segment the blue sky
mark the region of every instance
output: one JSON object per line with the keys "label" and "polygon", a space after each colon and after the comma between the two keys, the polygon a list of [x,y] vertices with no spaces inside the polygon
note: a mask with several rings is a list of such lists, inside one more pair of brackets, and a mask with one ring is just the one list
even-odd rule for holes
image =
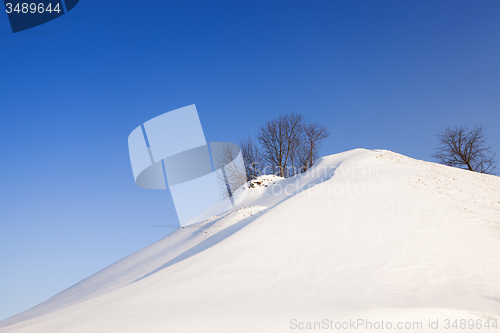
{"label": "blue sky", "polygon": [[77,7],[61,18],[27,31],[12,35],[6,14],[0,16],[0,143],[2,184],[0,188],[0,320],[39,303],[106,266],[165,236],[171,229],[147,227],[151,225],[178,223],[169,192],[144,190],[134,184],[127,148],[127,135],[141,123],[165,112],[196,103],[207,140],[237,142],[247,134],[253,135],[264,121],[286,112],[303,113],[307,120],[327,125],[332,134],[323,145],[322,156],[360,147],[389,149],[419,159],[430,160],[436,144],[435,134],[446,126],[481,123],[486,126],[490,144],[500,152],[500,1],[495,1],[176,1],[107,1],[81,0]]}

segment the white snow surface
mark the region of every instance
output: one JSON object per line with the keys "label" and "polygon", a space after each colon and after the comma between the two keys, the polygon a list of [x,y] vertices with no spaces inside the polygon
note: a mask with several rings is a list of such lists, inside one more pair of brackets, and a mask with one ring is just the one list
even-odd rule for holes
{"label": "white snow surface", "polygon": [[[0,322],[0,332],[52,333],[147,332],[280,332],[315,331],[305,328],[317,321],[347,322],[361,319],[376,322],[422,322],[423,329],[405,329],[399,330],[425,332],[429,321],[439,320],[439,328],[431,332],[447,332],[444,320],[500,321],[500,177],[476,173],[417,160],[385,150],[357,149],[319,159],[313,168],[301,176],[285,179],[277,177],[267,182],[266,186],[244,187],[237,191],[249,191],[244,201],[234,210],[176,230],[161,240],[115,263],[48,300],[24,312]],[[455,332],[483,331],[458,328]],[[364,325],[355,331],[373,331]]]}

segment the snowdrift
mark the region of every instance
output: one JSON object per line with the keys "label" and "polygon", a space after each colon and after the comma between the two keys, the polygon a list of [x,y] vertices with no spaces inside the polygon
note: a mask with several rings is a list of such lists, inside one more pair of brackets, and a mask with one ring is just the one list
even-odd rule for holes
{"label": "snowdrift", "polygon": [[269,177],[256,185],[244,187],[237,191],[249,191],[244,201],[234,210],[176,230],[163,239],[121,260],[35,307],[1,322],[0,332],[98,333],[104,332],[292,332],[303,329],[355,331],[386,329],[410,331],[455,332],[483,331],[476,325],[500,325],[500,178],[457,169],[412,159],[389,151],[357,149],[322,158],[303,176],[286,179]]}

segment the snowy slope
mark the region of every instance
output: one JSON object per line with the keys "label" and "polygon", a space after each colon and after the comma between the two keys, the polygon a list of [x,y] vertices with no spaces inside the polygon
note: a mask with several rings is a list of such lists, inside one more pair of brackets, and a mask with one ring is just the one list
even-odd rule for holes
{"label": "snowy slope", "polygon": [[470,172],[412,159],[389,151],[357,149],[320,159],[313,168],[301,177],[268,180],[267,186],[247,187],[238,191],[249,191],[243,203],[233,211],[175,231],[163,239],[114,264],[34,308],[0,322],[0,332],[291,332],[310,322],[347,322],[360,319],[376,322],[406,323],[422,322],[424,332],[430,321],[439,320],[439,329],[432,332],[447,332],[444,320],[469,319],[482,321],[500,319],[500,178]]}

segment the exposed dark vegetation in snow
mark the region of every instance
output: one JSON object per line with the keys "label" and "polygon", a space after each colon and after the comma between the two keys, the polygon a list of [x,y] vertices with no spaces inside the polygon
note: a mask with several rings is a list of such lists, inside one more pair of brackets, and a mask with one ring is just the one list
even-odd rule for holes
{"label": "exposed dark vegetation in snow", "polygon": [[249,181],[244,185],[243,190],[247,188],[268,187],[269,184],[274,184],[275,181],[283,178],[278,176],[272,175],[262,175],[264,176],[260,176],[255,179]]}

